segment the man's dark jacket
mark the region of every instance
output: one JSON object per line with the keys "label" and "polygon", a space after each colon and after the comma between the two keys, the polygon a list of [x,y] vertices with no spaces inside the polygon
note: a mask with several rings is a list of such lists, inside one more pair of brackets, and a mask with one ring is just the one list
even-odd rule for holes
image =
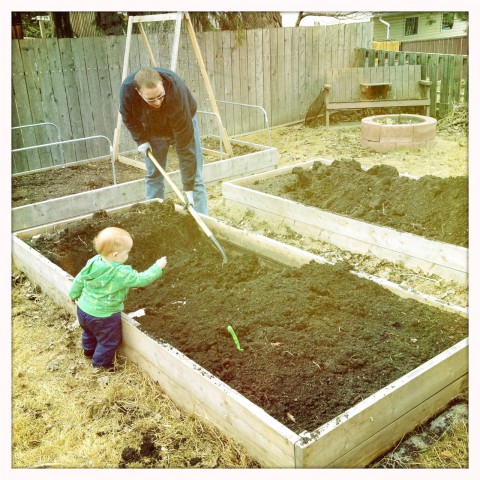
{"label": "man's dark jacket", "polygon": [[192,119],[197,109],[197,103],[182,79],[173,71],[165,68],[157,67],[149,67],[157,70],[162,80],[165,91],[165,97],[160,108],[156,109],[149,107],[135,89],[135,75],[138,70],[127,76],[120,87],[119,96],[120,112],[125,125],[138,145],[149,142],[151,137],[167,137],[173,141],[179,160],[183,186],[185,190],[193,190],[196,171],[196,164],[194,134]]}

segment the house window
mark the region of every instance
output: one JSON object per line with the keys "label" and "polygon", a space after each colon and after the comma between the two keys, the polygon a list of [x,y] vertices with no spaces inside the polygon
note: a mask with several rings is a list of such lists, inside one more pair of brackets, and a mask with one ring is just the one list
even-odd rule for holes
{"label": "house window", "polygon": [[453,11],[448,13],[443,13],[442,16],[442,30],[448,30],[453,28],[454,20],[454,15]]}
{"label": "house window", "polygon": [[407,17],[405,20],[405,35],[414,35],[418,33],[418,17]]}

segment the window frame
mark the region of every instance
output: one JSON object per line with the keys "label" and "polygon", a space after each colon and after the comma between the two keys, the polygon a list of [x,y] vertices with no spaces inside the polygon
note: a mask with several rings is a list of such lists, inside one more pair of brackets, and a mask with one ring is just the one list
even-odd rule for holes
{"label": "window frame", "polygon": [[[449,30],[453,30],[455,19],[455,13],[453,12],[444,12],[442,13],[441,22],[441,29],[442,31]],[[444,21],[446,15],[451,15],[451,22],[450,26],[445,26],[446,24],[445,19]]]}
{"label": "window frame", "polygon": [[[418,33],[419,21],[419,17],[417,16],[413,16],[409,17],[405,17],[404,28],[404,35],[406,36],[417,35]],[[407,22],[410,23],[409,21],[413,20],[414,22],[415,31],[413,32],[407,31]]]}

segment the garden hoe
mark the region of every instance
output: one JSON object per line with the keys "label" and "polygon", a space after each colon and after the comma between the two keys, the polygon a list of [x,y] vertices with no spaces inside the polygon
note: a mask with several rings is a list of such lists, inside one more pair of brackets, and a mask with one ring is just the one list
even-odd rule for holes
{"label": "garden hoe", "polygon": [[227,257],[223,249],[217,240],[209,229],[200,217],[198,213],[194,210],[193,206],[188,203],[182,193],[154,157],[150,150],[148,150],[148,155],[157,168],[183,203],[185,203],[188,210],[197,223],[214,244],[215,246],[220,252],[223,258],[223,264],[227,264]]}

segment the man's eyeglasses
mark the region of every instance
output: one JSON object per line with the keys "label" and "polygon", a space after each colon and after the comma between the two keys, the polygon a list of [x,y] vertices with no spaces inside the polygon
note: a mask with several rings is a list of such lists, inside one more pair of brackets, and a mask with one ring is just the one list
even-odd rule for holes
{"label": "man's eyeglasses", "polygon": [[142,96],[143,99],[148,103],[152,104],[158,102],[156,101],[161,101],[165,97],[165,93],[153,99],[148,99]]}

